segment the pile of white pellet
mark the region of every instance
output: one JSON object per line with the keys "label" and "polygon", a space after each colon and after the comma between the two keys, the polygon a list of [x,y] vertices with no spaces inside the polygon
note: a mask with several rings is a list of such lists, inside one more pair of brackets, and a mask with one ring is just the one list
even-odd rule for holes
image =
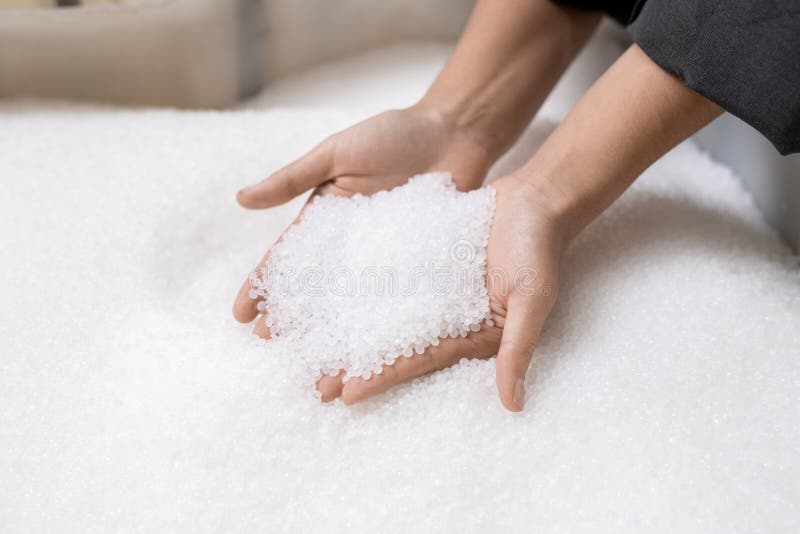
{"label": "pile of white pellet", "polygon": [[335,375],[344,370],[344,381],[358,375],[366,380],[400,357],[412,357],[443,338],[466,337],[469,332],[479,330],[484,319],[491,323],[485,278],[486,249],[494,206],[494,189],[485,188],[467,193],[457,191],[447,173],[433,173],[412,178],[406,185],[369,196],[338,197],[331,195],[316,197],[304,211],[300,222],[288,229],[282,240],[271,250],[268,263],[251,275],[251,298],[261,298],[259,308],[267,313],[266,322],[276,340],[289,345],[303,364],[308,380],[313,383],[324,373]]}

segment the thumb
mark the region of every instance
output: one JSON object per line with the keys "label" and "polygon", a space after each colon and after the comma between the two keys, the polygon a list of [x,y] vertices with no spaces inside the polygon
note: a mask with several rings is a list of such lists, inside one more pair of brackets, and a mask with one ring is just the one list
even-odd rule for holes
{"label": "thumb", "polygon": [[516,412],[523,410],[525,399],[524,381],[528,369],[544,323],[552,306],[552,300],[541,295],[526,296],[512,295],[509,299],[508,307],[496,363],[496,379],[498,391],[501,401],[508,410]]}
{"label": "thumb", "polygon": [[331,172],[333,161],[333,142],[327,139],[298,160],[279,170],[260,182],[240,190],[237,195],[237,200],[243,207],[252,209],[269,208],[282,204],[328,180]]}

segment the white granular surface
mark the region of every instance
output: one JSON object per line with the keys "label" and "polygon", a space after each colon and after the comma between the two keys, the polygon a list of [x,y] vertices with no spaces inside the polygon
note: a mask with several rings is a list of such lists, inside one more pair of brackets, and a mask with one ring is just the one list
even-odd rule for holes
{"label": "white granular surface", "polygon": [[355,376],[367,379],[401,357],[412,357],[445,338],[466,337],[470,331],[479,331],[483,320],[491,321],[486,283],[486,250],[494,206],[494,189],[484,188],[466,193],[457,191],[449,173],[434,173],[412,177],[407,184],[369,196],[357,195],[347,198],[328,195],[315,198],[304,211],[300,222],[290,228],[270,253],[269,261],[251,277],[251,298],[264,298],[258,308],[267,312],[267,323],[273,336],[267,350],[290,350],[296,354],[307,382],[312,385],[324,374],[338,375],[342,370],[344,382]]}
{"label": "white granular surface", "polygon": [[[471,362],[414,382],[359,406],[322,405],[288,376],[292,352],[270,353],[229,315],[233,295],[265,249],[296,214],[303,200],[267,212],[244,212],[233,203],[234,190],[295,157],[330,132],[348,125],[361,113],[339,110],[215,113],[34,111],[3,109],[0,121],[0,528],[3,532],[482,532],[796,532],[800,530],[800,288],[796,261],[764,222],[732,175],[687,143],[660,161],[605,215],[582,234],[567,255],[560,300],[546,328],[526,385],[529,395],[524,413],[508,414],[496,399],[493,360]],[[521,161],[552,126],[545,113],[511,157]]]}

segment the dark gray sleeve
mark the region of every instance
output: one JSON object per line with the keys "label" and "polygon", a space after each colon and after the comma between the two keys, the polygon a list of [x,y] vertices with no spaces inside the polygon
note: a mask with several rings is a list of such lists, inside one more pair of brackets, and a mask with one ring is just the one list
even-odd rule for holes
{"label": "dark gray sleeve", "polygon": [[647,0],[629,28],[634,40],[650,58],[667,71],[681,78],[685,84],[751,125],[769,139],[782,154],[800,152],[800,2],[792,0],[685,0],[678,2],[667,0]]}
{"label": "dark gray sleeve", "polygon": [[751,125],[769,139],[782,154],[800,152],[800,0],[622,0],[618,2],[607,0],[556,0],[557,3],[583,9],[604,11],[627,26],[634,40],[655,63],[683,80],[685,84]]}

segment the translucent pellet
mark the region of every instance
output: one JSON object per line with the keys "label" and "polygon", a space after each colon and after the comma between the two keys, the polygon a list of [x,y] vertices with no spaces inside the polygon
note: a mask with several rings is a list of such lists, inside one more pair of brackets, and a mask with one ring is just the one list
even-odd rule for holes
{"label": "translucent pellet", "polygon": [[487,241],[494,209],[494,190],[487,188],[467,193],[457,191],[448,173],[433,173],[414,177],[405,185],[367,197],[359,194],[349,198],[332,196],[316,197],[305,210],[299,223],[291,227],[271,252],[268,264],[250,276],[251,295],[255,294],[268,317],[265,322],[274,337],[273,342],[289,344],[305,370],[309,383],[318,377],[320,371],[344,370],[346,379],[357,377],[367,380],[401,356],[410,358],[424,353],[431,344],[438,345],[440,338],[459,338],[478,330],[490,311],[485,281]]}

